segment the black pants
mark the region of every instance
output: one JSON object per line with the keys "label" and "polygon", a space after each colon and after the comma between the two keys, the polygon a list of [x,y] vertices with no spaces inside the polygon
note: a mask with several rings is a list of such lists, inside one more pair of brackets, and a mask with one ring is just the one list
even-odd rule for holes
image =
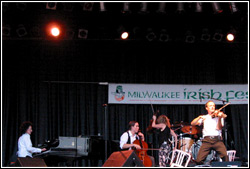
{"label": "black pants", "polygon": [[212,148],[213,149],[219,154],[220,158],[224,161],[228,161],[227,150],[223,142],[222,141],[220,136],[215,136],[209,137],[211,136],[207,136],[202,140],[202,144],[199,150],[198,155],[196,161],[197,164],[203,164],[205,159],[210,152]]}

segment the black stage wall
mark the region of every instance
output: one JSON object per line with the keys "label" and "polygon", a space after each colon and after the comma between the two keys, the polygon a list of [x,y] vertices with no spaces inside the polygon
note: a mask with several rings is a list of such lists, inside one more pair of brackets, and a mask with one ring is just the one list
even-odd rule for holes
{"label": "black stage wall", "polygon": [[[32,143],[36,146],[48,139],[58,138],[58,136],[96,135],[99,133],[104,134],[104,109],[103,104],[107,103],[108,86],[82,82],[134,83],[157,84],[248,84],[248,60],[246,43],[200,43],[196,44],[148,42],[134,41],[86,41],[74,40],[70,41],[28,40],[4,40],[3,45],[3,50],[2,117],[2,166],[8,166],[16,150],[18,135],[18,128],[22,122],[28,120],[33,122]],[[107,136],[109,140],[119,140],[120,136],[127,128],[128,122],[132,120],[138,121],[148,143],[152,143],[153,147],[157,147],[157,135],[147,135],[146,130],[153,113],[150,105],[118,105],[110,104],[107,109],[108,119],[108,131]],[[227,116],[228,142],[228,149],[236,149],[238,157],[244,160],[248,159],[248,105],[230,105],[225,108]],[[206,113],[203,105],[153,105],[155,109],[168,116],[172,123],[183,121],[189,123],[200,114]],[[53,81],[68,81],[77,83],[57,83]],[[157,158],[157,151],[153,155]]]}

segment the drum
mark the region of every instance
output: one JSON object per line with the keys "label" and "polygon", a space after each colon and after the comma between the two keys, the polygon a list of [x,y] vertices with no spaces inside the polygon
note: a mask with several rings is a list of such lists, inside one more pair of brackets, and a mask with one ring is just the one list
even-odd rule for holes
{"label": "drum", "polygon": [[[192,145],[190,150],[192,155],[192,157],[195,161],[197,159],[198,153],[200,148],[202,144],[202,142],[203,141],[199,140],[197,142]],[[205,163],[207,163],[213,160],[215,156],[216,152],[213,150],[211,150],[204,162]]]}
{"label": "drum", "polygon": [[194,141],[194,140],[188,137],[183,137],[179,139],[178,149],[179,149],[186,152],[190,152],[191,146],[193,145]]}

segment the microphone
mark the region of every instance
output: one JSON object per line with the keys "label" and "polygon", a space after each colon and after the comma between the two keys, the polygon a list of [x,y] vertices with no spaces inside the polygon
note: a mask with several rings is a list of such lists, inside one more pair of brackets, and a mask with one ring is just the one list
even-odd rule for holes
{"label": "microphone", "polygon": [[105,107],[108,105],[106,104],[104,104],[101,106]]}

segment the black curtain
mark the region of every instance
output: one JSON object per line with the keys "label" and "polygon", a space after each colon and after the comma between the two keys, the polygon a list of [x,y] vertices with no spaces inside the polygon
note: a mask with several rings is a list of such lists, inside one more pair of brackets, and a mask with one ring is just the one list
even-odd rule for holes
{"label": "black curtain", "polygon": [[[69,41],[3,40],[3,68],[2,135],[2,166],[8,166],[17,150],[18,128],[23,121],[32,121],[34,125],[31,137],[34,147],[48,139],[58,138],[60,136],[99,135],[104,135],[104,104],[108,103],[108,86],[98,84],[99,82],[120,83],[170,84],[247,84],[248,68],[247,43],[212,43],[188,44],[179,42],[171,43],[132,41],[87,41],[73,40]],[[148,143],[152,143],[152,147],[158,147],[157,136],[147,134],[146,130],[153,113],[151,105],[120,105],[110,104],[107,108],[108,131],[107,136],[109,140],[118,140],[127,127],[129,121],[134,120],[138,121]],[[236,149],[238,158],[248,159],[248,105],[230,105],[224,109],[228,116],[226,123],[228,149]],[[154,110],[166,115],[170,118],[171,123],[186,122],[190,123],[198,115],[206,113],[203,105],[153,105]],[[153,155],[158,158],[157,152],[153,151]],[[87,163],[83,165],[92,165]]]}

